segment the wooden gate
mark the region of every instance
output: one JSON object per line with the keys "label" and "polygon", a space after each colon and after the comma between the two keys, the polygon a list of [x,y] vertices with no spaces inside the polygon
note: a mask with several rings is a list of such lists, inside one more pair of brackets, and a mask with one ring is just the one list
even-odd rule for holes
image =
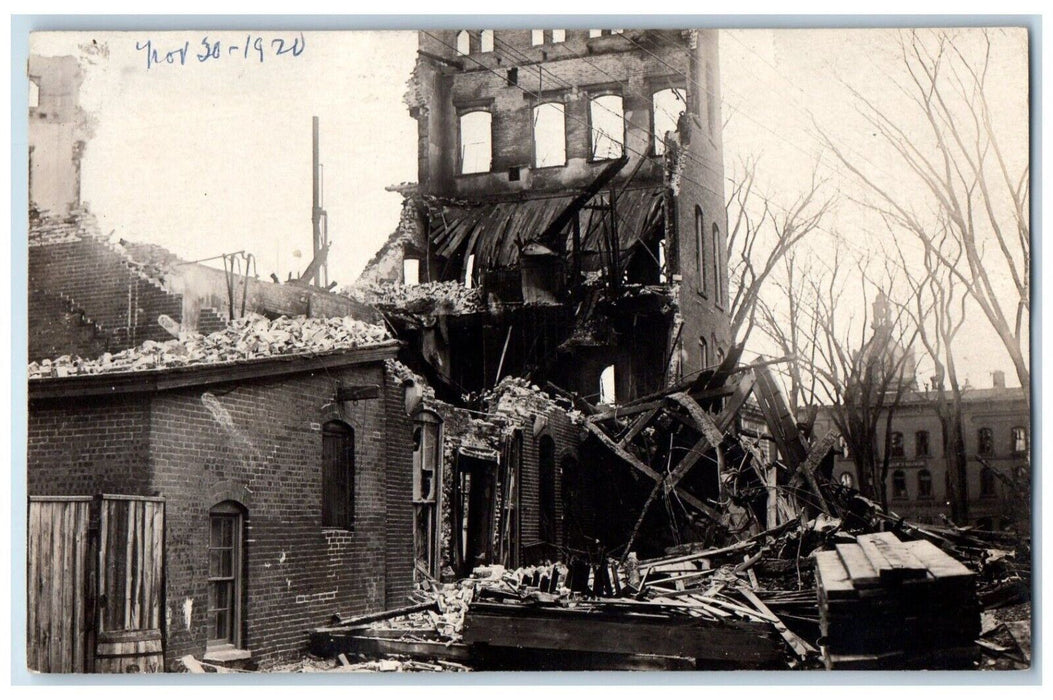
{"label": "wooden gate", "polygon": [[105,495],[96,497],[30,497],[29,509],[28,584],[28,668],[43,672],[163,672],[162,644],[164,503],[161,498]]}

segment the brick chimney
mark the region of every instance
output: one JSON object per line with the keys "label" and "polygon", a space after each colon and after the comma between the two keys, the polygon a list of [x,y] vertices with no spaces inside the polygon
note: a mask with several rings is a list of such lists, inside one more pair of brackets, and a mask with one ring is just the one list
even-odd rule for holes
{"label": "brick chimney", "polygon": [[1005,372],[1001,370],[996,370],[991,373],[992,374],[992,378],[993,388],[1004,389],[1006,385],[1005,380]]}

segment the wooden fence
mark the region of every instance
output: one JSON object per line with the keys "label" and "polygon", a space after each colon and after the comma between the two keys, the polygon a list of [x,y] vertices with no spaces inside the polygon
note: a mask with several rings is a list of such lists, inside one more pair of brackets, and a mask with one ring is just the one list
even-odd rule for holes
{"label": "wooden fence", "polygon": [[28,519],[27,663],[31,670],[54,673],[163,671],[162,643],[164,510],[163,498],[105,495],[93,497],[30,497]]}

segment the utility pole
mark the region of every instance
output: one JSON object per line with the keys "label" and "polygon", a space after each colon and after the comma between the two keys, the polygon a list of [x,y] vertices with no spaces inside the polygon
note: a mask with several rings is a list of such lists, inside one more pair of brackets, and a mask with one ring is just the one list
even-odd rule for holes
{"label": "utility pole", "polygon": [[319,120],[318,116],[312,116],[312,162],[313,196],[312,216],[313,232],[313,255],[312,262],[317,263],[314,272],[305,281],[324,288],[328,286],[328,271],[326,257],[329,245],[327,227],[327,214],[322,207],[322,189],[321,166],[319,160]]}

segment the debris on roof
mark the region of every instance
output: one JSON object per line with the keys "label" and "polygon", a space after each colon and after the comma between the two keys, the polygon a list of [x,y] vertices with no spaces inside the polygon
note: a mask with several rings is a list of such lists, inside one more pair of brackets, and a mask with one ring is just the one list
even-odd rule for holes
{"label": "debris on roof", "polygon": [[222,364],[275,356],[290,356],[364,347],[391,340],[391,336],[383,327],[363,322],[350,317],[325,319],[301,317],[289,318],[284,316],[272,321],[258,314],[249,314],[228,324],[225,329],[206,336],[194,333],[184,333],[181,338],[164,342],[146,341],[137,347],[89,360],[68,356],[28,364],[29,379],[152,370],[202,365]]}
{"label": "debris on roof", "polygon": [[359,302],[372,305],[383,311],[396,311],[424,315],[443,313],[454,315],[468,314],[485,310],[485,303],[480,288],[468,288],[454,280],[446,282],[431,282],[413,285],[404,285],[396,283],[366,283],[348,288],[345,293],[352,298]]}
{"label": "debris on roof", "polygon": [[539,416],[544,416],[555,409],[566,414],[574,423],[581,424],[584,420],[584,416],[566,401],[555,399],[539,387],[520,377],[506,376],[492,389],[484,393],[482,400],[490,412],[521,421],[533,421]]}

